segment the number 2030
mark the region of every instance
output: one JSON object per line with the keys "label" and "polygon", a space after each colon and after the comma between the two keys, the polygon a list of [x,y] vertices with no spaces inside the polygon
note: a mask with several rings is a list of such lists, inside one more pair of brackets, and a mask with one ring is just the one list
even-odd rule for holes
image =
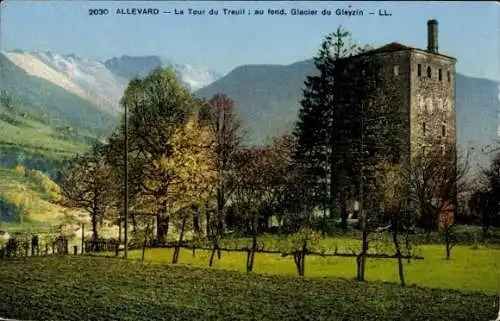
{"label": "number 2030", "polygon": [[109,13],[108,9],[89,9],[89,14],[90,16],[95,15],[107,15]]}

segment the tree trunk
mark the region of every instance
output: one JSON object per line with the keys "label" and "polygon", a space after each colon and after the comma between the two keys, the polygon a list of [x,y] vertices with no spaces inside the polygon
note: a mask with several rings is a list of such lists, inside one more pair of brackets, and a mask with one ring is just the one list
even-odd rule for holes
{"label": "tree trunk", "polygon": [[211,236],[211,228],[210,230],[211,219],[210,212],[206,206],[205,210],[206,218],[206,236],[209,237]]}
{"label": "tree trunk", "polygon": [[446,228],[445,229],[445,237],[446,255],[446,260],[449,260],[451,256],[451,249],[452,245],[451,243],[450,228],[448,227]]}
{"label": "tree trunk", "polygon": [[247,272],[251,272],[253,271],[253,267],[255,254],[257,247],[257,236],[255,232],[254,235],[252,237],[252,246],[250,251],[247,256]]}
{"label": "tree trunk", "polygon": [[96,214],[92,214],[92,220],[91,218],[93,236],[92,247],[92,251],[99,251],[98,238],[98,232],[97,225],[98,223]]}
{"label": "tree trunk", "polygon": [[118,242],[121,243],[122,241],[122,222],[121,217],[118,221],[118,233],[119,231],[118,238]]}
{"label": "tree trunk", "polygon": [[137,223],[135,217],[136,216],[132,213],[131,212],[130,216],[132,220],[132,223],[133,233],[136,233],[137,231]]}
{"label": "tree trunk", "polygon": [[[329,185],[329,195],[328,199],[329,213],[330,217],[333,217],[333,213],[335,212],[335,200],[336,196],[335,191],[335,187],[334,182],[336,181],[333,176],[334,170],[334,156],[333,152],[330,152],[328,161],[329,173],[330,182]],[[329,142],[333,141],[332,140],[333,127],[330,123],[329,126]],[[332,146],[327,146],[330,147]]]}
{"label": "tree trunk", "polygon": [[301,252],[299,251],[295,251],[293,255],[294,259],[294,262],[296,266],[298,275],[300,276],[301,274]]}
{"label": "tree trunk", "polygon": [[363,248],[362,265],[362,271],[361,269],[362,274],[362,278],[363,282],[365,280],[366,262],[366,255],[368,251],[368,232],[364,231],[363,234]]}
{"label": "tree trunk", "polygon": [[304,276],[304,254],[301,250],[294,252],[294,262],[296,266],[298,275],[300,276]]}
{"label": "tree trunk", "polygon": [[489,227],[488,225],[490,224],[484,224],[483,222],[482,230],[482,234],[483,242],[487,240],[486,239],[490,238],[489,237]]}
{"label": "tree trunk", "polygon": [[348,226],[348,219],[347,202],[345,192],[342,191],[341,194],[340,214],[341,222],[341,227],[344,231],[347,230]]}
{"label": "tree trunk", "polygon": [[167,240],[168,233],[169,227],[169,223],[170,217],[168,216],[164,216],[158,215],[157,218],[157,238],[158,242],[166,242]]}
{"label": "tree trunk", "polygon": [[196,233],[198,233],[202,230],[201,229],[199,221],[199,212],[197,209],[197,211],[193,213],[193,226]]}
{"label": "tree trunk", "polygon": [[217,199],[217,214],[216,212],[217,232],[220,237],[224,232],[223,230],[224,228],[224,219],[223,215],[224,211],[224,195],[223,186],[219,186],[216,191],[217,195],[216,197]]}
{"label": "tree trunk", "polygon": [[400,246],[397,234],[397,229],[394,229],[393,234],[393,240],[396,251],[397,258],[398,264],[398,270],[401,284],[404,288],[405,285],[405,282],[403,266],[403,262],[401,256],[402,256],[400,248]]}
{"label": "tree trunk", "polygon": [[412,248],[411,245],[410,238],[408,234],[406,234],[405,239],[405,245],[408,251],[408,257],[407,262],[410,263],[411,263]]}
{"label": "tree trunk", "polygon": [[150,229],[149,223],[146,228],[144,237],[142,249],[142,253],[141,260],[144,261],[145,256],[145,252],[148,238],[147,236],[149,232],[149,227]]}
{"label": "tree trunk", "polygon": [[81,226],[82,231],[81,238],[81,254],[83,255],[85,250],[85,246],[84,233],[85,226],[83,222]]}
{"label": "tree trunk", "polygon": [[[217,235],[213,235],[212,237],[213,243],[213,248],[210,257],[209,262],[209,266],[212,267],[214,259],[215,253],[217,250],[219,254],[220,252],[220,251],[218,243]],[[220,261],[220,257],[219,255],[219,259]]]}
{"label": "tree trunk", "polygon": [[[181,230],[178,242],[175,247],[173,255],[172,264],[177,264],[178,262],[180,250],[180,246],[183,240],[184,233],[186,221],[187,219],[187,213],[184,212],[183,215]],[[186,210],[181,210],[184,211]]]}
{"label": "tree trunk", "polygon": [[365,279],[365,274],[366,256],[365,256],[368,250],[368,233],[367,231],[363,231],[362,238],[362,248],[360,253],[357,257],[357,280],[360,281],[364,281]]}
{"label": "tree trunk", "polygon": [[305,274],[305,260],[307,252],[307,242],[305,239],[304,241],[301,254],[301,272],[300,276],[304,276]]}

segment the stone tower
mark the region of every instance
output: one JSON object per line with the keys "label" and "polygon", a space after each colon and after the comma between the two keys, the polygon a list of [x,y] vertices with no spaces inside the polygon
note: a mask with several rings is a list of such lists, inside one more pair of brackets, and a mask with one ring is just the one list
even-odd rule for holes
{"label": "stone tower", "polygon": [[426,149],[439,148],[444,152],[456,149],[455,96],[455,67],[456,59],[442,54],[438,53],[438,24],[436,20],[429,20],[428,25],[428,44],[427,51],[413,49],[409,55],[410,75],[410,122],[411,154],[422,152],[426,153]]}
{"label": "stone tower", "polygon": [[[356,56],[343,58],[344,62],[362,56],[367,56],[376,60],[381,67],[382,79],[380,86],[389,98],[387,102],[400,111],[400,132],[393,133],[399,137],[400,145],[398,158],[413,157],[427,154],[432,151],[444,155],[451,156],[449,164],[456,170],[455,72],[456,58],[440,53],[438,49],[438,22],[430,19],[427,23],[427,49],[414,48],[394,42]],[[456,193],[448,203],[456,204]]]}
{"label": "stone tower", "polygon": [[427,23],[427,50],[409,47],[398,43],[391,43],[367,53],[382,62],[386,77],[392,77],[391,82],[397,84],[396,88],[389,89],[398,91],[397,100],[393,102],[398,104],[403,116],[402,122],[405,133],[400,133],[407,138],[403,147],[403,154],[417,155],[421,153],[426,153],[432,148],[438,148],[444,152],[456,150],[455,97],[455,69],[456,59],[438,52],[438,22],[430,19]]}

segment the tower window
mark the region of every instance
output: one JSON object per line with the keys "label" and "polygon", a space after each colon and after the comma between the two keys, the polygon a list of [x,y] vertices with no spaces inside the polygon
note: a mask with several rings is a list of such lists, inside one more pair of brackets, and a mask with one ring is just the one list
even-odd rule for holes
{"label": "tower window", "polygon": [[446,126],[444,125],[442,125],[442,135],[443,137],[446,136]]}
{"label": "tower window", "polygon": [[442,81],[442,69],[439,69],[438,75],[439,79],[439,81]]}
{"label": "tower window", "polygon": [[417,69],[419,78],[421,76],[422,72],[422,68],[421,64],[418,64]]}
{"label": "tower window", "polygon": [[449,83],[451,80],[451,78],[450,71],[447,71],[447,79]]}
{"label": "tower window", "polygon": [[426,124],[424,121],[422,124],[423,135],[425,135],[426,131]]}
{"label": "tower window", "polygon": [[432,77],[432,73],[431,68],[429,65],[427,68],[427,77],[430,78]]}
{"label": "tower window", "polygon": [[394,68],[394,75],[397,76],[399,75],[399,65],[395,65]]}

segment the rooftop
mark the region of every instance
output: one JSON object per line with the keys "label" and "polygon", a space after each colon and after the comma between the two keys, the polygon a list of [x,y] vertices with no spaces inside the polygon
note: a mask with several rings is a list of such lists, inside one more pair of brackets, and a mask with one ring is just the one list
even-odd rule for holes
{"label": "rooftop", "polygon": [[366,53],[377,53],[392,52],[396,51],[407,50],[412,49],[412,48],[401,44],[396,42],[392,42],[376,49],[371,50]]}
{"label": "rooftop", "polygon": [[392,42],[385,45],[375,49],[367,51],[359,55],[366,55],[382,53],[390,53],[400,51],[412,50],[417,51],[423,52],[440,56],[454,60],[456,60],[456,59],[450,56],[444,55],[440,53],[429,52],[429,51],[417,48],[410,47],[396,42]]}

